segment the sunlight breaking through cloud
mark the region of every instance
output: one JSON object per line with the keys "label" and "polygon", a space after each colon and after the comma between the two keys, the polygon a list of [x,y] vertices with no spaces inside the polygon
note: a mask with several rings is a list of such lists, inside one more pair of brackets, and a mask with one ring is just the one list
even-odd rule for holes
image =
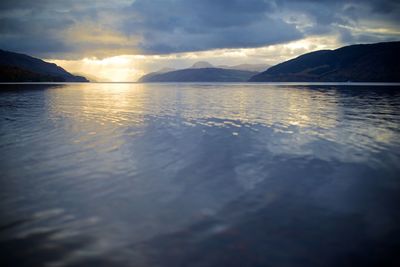
{"label": "sunlight breaking through cloud", "polygon": [[149,72],[157,71],[163,68],[168,67],[178,69],[190,67],[196,61],[204,60],[209,62],[215,66],[222,65],[234,65],[244,63],[261,63],[273,65],[308,52],[323,49],[334,49],[340,47],[340,40],[335,36],[312,36],[304,39],[283,44],[267,46],[258,48],[224,49],[196,52],[191,52],[162,55],[125,55],[103,58],[104,59],[92,58],[86,58],[78,60],[48,60],[69,70],[74,73],[85,75],[91,80],[96,81],[135,81],[145,74]]}

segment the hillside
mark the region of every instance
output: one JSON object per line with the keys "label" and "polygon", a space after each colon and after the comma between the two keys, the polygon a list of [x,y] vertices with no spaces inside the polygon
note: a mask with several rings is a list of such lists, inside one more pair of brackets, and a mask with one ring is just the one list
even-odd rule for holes
{"label": "hillside", "polygon": [[157,71],[148,73],[144,75],[138,80],[139,82],[144,81],[150,80],[151,78],[160,74],[169,72],[174,71],[176,70],[172,68],[166,68],[168,67],[164,68],[163,68]]}
{"label": "hillside", "polygon": [[219,68],[232,69],[241,70],[245,70],[257,72],[262,72],[269,68],[271,66],[267,64],[238,64],[240,65],[235,65],[231,66],[227,65],[222,65],[216,66]]}
{"label": "hillside", "polygon": [[321,50],[302,55],[298,57],[274,66],[265,71],[254,76],[248,81],[253,82],[345,82],[349,81],[358,82],[400,82],[400,42],[387,42],[385,43],[368,44],[347,46],[334,50]]}
{"label": "hillside", "polygon": [[55,64],[46,62],[42,60],[27,55],[1,50],[0,51],[0,81],[3,82],[89,82],[85,77],[73,75]]}
{"label": "hillside", "polygon": [[146,75],[140,78],[139,82],[149,83],[147,82],[243,82],[248,80],[248,79],[256,74],[256,72],[237,70],[226,69],[218,68],[192,68],[186,69],[173,71],[164,73],[153,73],[150,75]]}

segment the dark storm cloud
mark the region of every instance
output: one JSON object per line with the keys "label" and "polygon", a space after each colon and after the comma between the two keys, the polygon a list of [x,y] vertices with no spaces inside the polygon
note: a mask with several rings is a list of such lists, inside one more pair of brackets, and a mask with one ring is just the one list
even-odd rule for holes
{"label": "dark storm cloud", "polygon": [[237,48],[256,47],[287,42],[311,35],[336,34],[342,38],[343,43],[389,40],[399,38],[394,32],[375,33],[371,31],[360,32],[354,29],[364,29],[377,25],[381,28],[397,29],[400,25],[400,4],[394,0],[344,1],[287,0],[279,1],[255,0],[165,0],[108,1],[104,0],[93,1],[28,0],[1,0],[0,5],[0,48],[28,53],[39,56],[57,58],[91,56],[104,56],[122,53],[143,54],[157,54],[206,50],[222,48]]}
{"label": "dark storm cloud", "polygon": [[[23,52],[39,56],[62,54],[75,51],[74,47],[70,45],[68,40],[63,37],[63,32],[73,25],[79,22],[79,16],[82,15],[79,9],[71,3],[61,1],[39,0],[35,1],[23,0],[16,0],[12,1],[6,0],[0,1],[0,48],[14,51]],[[87,8],[85,15],[91,11]]]}
{"label": "dark storm cloud", "polygon": [[265,45],[285,42],[301,38],[302,34],[292,25],[285,22],[279,18],[273,18],[270,14],[274,13],[274,6],[262,0],[238,0],[234,1],[220,0],[207,0],[203,1],[189,0],[161,1],[163,0],[147,1],[140,0],[133,3],[130,10],[136,19],[125,25],[124,31],[143,36],[139,46],[146,53],[163,53],[204,50],[220,48],[231,48],[256,47]]}
{"label": "dark storm cloud", "polygon": [[[370,42],[387,41],[399,39],[398,31],[396,35],[390,32],[384,34],[368,32],[374,28],[400,29],[400,1],[396,0],[352,0],[354,1],[340,0],[333,1],[325,0],[283,0],[281,1],[276,1],[278,9],[283,12],[291,12],[305,15],[312,23],[302,29],[302,32],[307,35],[311,34],[336,33],[340,35],[344,44],[359,42]],[[358,31],[365,31],[363,34]]]}

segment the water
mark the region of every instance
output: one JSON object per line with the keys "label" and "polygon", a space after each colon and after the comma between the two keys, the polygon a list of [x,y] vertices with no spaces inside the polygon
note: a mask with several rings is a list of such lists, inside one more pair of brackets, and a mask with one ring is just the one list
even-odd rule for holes
{"label": "water", "polygon": [[230,84],[70,84],[66,85],[0,85],[0,266],[399,266],[400,225],[400,87],[370,86]]}

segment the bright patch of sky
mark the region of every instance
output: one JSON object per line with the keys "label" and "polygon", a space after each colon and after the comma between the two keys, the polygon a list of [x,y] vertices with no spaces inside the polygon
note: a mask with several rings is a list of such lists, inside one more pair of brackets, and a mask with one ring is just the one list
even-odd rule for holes
{"label": "bright patch of sky", "polygon": [[288,0],[276,1],[258,0],[133,0],[108,1],[104,0],[90,1],[40,0],[1,0],[0,5],[0,49],[24,53],[49,60],[62,66],[74,73],[80,73],[91,77],[95,76],[97,80],[130,81],[135,80],[145,73],[166,67],[185,68],[197,61],[207,61],[215,65],[234,65],[244,63],[255,63],[275,64],[307,52],[322,49],[330,49],[350,44],[400,40],[400,2],[395,0],[338,1]]}

